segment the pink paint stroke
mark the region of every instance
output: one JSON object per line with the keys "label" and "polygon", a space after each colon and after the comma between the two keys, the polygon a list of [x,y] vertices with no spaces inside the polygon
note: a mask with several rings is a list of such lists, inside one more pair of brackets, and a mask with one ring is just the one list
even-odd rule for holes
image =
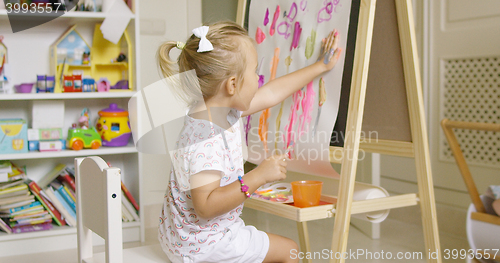
{"label": "pink paint stroke", "polygon": [[261,27],[257,27],[255,38],[255,39],[257,43],[258,44],[262,43],[265,39],[266,37],[265,33],[259,28]]}
{"label": "pink paint stroke", "polygon": [[302,0],[300,3],[300,8],[302,11],[306,11],[305,10],[307,6],[307,1],[306,0]]}
{"label": "pink paint stroke", "polygon": [[299,90],[293,94],[292,97],[292,103],[290,111],[289,120],[289,124],[285,126],[286,136],[284,139],[287,149],[290,145],[294,144],[296,137],[294,133],[293,132],[293,128],[295,125],[297,118],[297,111],[299,110],[302,94],[302,90]]}
{"label": "pink paint stroke", "polygon": [[275,32],[276,24],[277,21],[279,17],[280,11],[280,7],[281,6],[277,5],[274,15],[272,25],[271,23],[271,27],[269,32],[271,36],[273,36]]}
{"label": "pink paint stroke", "polygon": [[[294,2],[293,2],[290,8],[289,14],[288,14],[287,18],[288,18],[290,22],[294,22],[293,21],[295,18],[298,12],[297,4]],[[291,14],[294,13],[292,18]]]}
{"label": "pink paint stroke", "polygon": [[[289,39],[288,38],[291,34],[287,31],[289,31],[290,25],[287,21],[283,21],[278,25],[277,30],[278,34],[283,35],[285,39]],[[283,26],[285,26],[285,28],[283,31]]]}
{"label": "pink paint stroke", "polygon": [[292,49],[297,48],[300,40],[300,36],[302,31],[302,29],[299,22],[295,22],[295,27],[293,39],[290,47],[290,51],[292,51]]}
{"label": "pink paint stroke", "polygon": [[[303,134],[304,132],[308,132],[309,130],[309,125],[312,119],[311,114],[313,110],[314,100],[315,95],[316,95],[313,88],[313,81],[310,81],[307,86],[307,90],[301,103],[302,109],[302,113],[299,119],[299,136]],[[305,126],[306,130],[304,128]]]}
{"label": "pink paint stroke", "polygon": [[264,21],[264,26],[268,26],[267,25],[269,22],[269,7],[268,9],[267,7],[265,16]]}
{"label": "pink paint stroke", "polygon": [[[325,1],[325,6],[319,10],[317,18],[317,22],[320,23],[324,22],[325,21],[329,21],[332,17],[333,7],[333,3],[329,1]],[[322,16],[322,12],[325,11],[327,15],[327,18],[323,18]]]}

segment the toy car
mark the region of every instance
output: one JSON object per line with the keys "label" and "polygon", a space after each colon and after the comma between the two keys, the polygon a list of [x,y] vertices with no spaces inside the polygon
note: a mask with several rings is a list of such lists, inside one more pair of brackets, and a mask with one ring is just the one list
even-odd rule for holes
{"label": "toy car", "polygon": [[80,150],[84,148],[98,149],[102,145],[102,141],[100,136],[94,126],[88,129],[80,128],[73,127],[73,128],[68,129],[67,144],[67,148],[70,148],[74,150]]}

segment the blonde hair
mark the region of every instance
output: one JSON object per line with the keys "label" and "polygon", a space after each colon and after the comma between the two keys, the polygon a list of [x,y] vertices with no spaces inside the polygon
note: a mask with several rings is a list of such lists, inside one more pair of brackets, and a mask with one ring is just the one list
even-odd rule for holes
{"label": "blonde hair", "polygon": [[[194,69],[203,98],[208,99],[216,95],[219,89],[229,77],[236,76],[240,85],[243,81],[243,75],[246,68],[246,56],[244,52],[245,45],[243,40],[247,40],[253,43],[246,30],[234,22],[226,21],[209,24],[209,30],[206,37],[212,44],[214,48],[212,51],[204,52],[197,52],[200,39],[193,34],[186,42],[176,62],[171,59],[169,55],[171,49],[177,46],[177,42],[171,41],[166,42],[161,45],[158,50],[157,55],[158,64],[162,74],[166,78],[170,77],[178,73],[186,72]],[[194,85],[192,80],[186,81],[192,85],[181,85],[181,90],[175,90],[181,98],[191,98],[189,104],[193,103],[193,99],[199,91],[192,90]],[[177,63],[178,69],[175,66]]]}

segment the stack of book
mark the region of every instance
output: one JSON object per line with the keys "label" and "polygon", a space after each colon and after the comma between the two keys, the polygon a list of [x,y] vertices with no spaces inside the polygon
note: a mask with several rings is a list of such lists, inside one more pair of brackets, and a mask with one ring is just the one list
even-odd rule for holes
{"label": "stack of book", "polygon": [[[74,168],[65,166],[64,164],[59,164],[50,172],[43,177],[38,182],[39,186],[43,189],[42,194],[46,195],[55,208],[59,211],[66,223],[70,226],[76,226],[76,189]],[[139,212],[139,205],[122,181],[122,217],[124,222],[135,221],[139,221],[138,210]]]}
{"label": "stack of book", "polygon": [[122,195],[122,218],[124,222],[139,221],[140,221],[138,214],[139,212],[139,205],[123,182],[121,183]]}
{"label": "stack of book", "polygon": [[[0,182],[0,229],[8,233],[19,233],[51,229],[54,223],[60,226],[76,226],[76,190],[74,169],[59,163],[56,167],[36,182],[26,177],[26,175],[23,170],[19,169],[22,173],[20,179],[4,182]],[[139,204],[122,181],[121,187],[122,189],[122,217],[124,222],[139,221]],[[16,165],[11,164],[10,167],[18,169]]]}
{"label": "stack of book", "polygon": [[[38,181],[39,186],[43,189],[42,192],[46,196],[56,209],[62,216],[62,220],[69,226],[76,226],[76,200],[74,178],[70,178],[66,165],[60,164]],[[61,178],[66,178],[71,184],[64,180]]]}
{"label": "stack of book", "polygon": [[18,180],[0,183],[0,229],[8,233],[20,233],[27,232],[50,229],[52,228],[52,216],[44,207],[41,202],[37,199],[35,195],[31,193],[24,179],[18,179]]}
{"label": "stack of book", "polygon": [[[139,207],[138,203],[131,193],[130,192],[124,183],[122,181],[121,185],[122,193],[122,218],[124,222],[140,221],[140,219],[138,215],[140,207]],[[70,176],[67,177],[74,179],[74,169],[72,168],[67,168],[66,170]],[[74,182],[70,183],[74,186]],[[109,163],[107,164],[111,167]],[[64,179],[67,180],[67,178]]]}

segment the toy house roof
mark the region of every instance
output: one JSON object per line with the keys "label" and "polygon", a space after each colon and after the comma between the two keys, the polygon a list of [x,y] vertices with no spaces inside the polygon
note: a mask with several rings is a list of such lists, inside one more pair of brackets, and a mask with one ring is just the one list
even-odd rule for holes
{"label": "toy house roof", "polygon": [[68,28],[52,45],[53,46],[61,47],[64,46],[64,48],[72,49],[77,48],[82,48],[82,42],[84,43],[86,52],[90,51],[90,46],[80,34],[76,29],[77,25],[73,25]]}

